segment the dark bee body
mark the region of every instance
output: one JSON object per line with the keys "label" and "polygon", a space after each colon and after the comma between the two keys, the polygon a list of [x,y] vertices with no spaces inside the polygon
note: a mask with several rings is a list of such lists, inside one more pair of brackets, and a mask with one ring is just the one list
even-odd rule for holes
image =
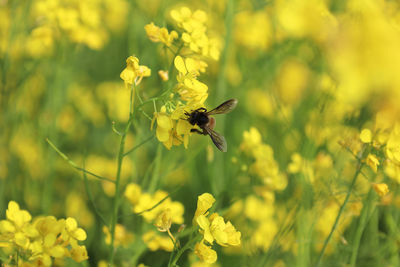
{"label": "dark bee body", "polygon": [[190,113],[188,120],[190,124],[194,125],[198,125],[200,128],[203,127],[208,124],[210,120],[207,114],[207,110],[203,108],[199,108],[201,109],[194,110],[194,111]]}
{"label": "dark bee body", "polygon": [[230,99],[220,105],[216,108],[210,111],[204,108],[200,108],[195,110],[190,113],[186,113],[187,119],[191,125],[195,126],[197,125],[202,131],[195,129],[191,129],[191,132],[196,132],[205,135],[209,135],[213,142],[220,151],[225,152],[227,151],[227,147],[225,139],[223,136],[213,130],[215,123],[215,119],[208,116],[212,115],[229,113],[231,111],[236,107],[237,103],[237,99]]}

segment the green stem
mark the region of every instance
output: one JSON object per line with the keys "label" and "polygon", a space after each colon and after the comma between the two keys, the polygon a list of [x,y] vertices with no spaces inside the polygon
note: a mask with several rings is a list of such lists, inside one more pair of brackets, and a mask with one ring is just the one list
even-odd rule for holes
{"label": "green stem", "polygon": [[83,173],[83,176],[85,188],[88,198],[93,210],[99,219],[103,224],[103,225],[107,225],[105,220],[103,216],[101,214],[97,208],[93,199],[93,198],[92,194],[90,190],[89,183],[87,176],[85,172],[81,172]]}
{"label": "green stem", "polygon": [[113,180],[93,173],[89,171],[88,171],[84,168],[79,167],[76,163],[71,160],[62,152],[47,138],[46,137],[46,142],[65,160],[74,168],[78,170],[78,171],[82,171],[84,173],[89,174],[101,180],[107,181],[113,183],[115,182]]}
{"label": "green stem", "polygon": [[353,188],[356,182],[357,178],[361,171],[362,166],[363,166],[359,159],[357,168],[350,185],[347,192],[345,199],[339,211],[332,228],[328,236],[325,241],[322,249],[320,253],[317,261],[315,266],[317,267],[321,264],[323,256],[328,244],[332,238],[333,234],[337,227],[341,216],[347,204],[351,194]]}
{"label": "green stem", "polygon": [[140,143],[139,144],[135,146],[131,149],[124,153],[124,156],[126,156],[131,153],[133,152],[140,147],[146,143],[154,138],[154,135],[151,136]]}
{"label": "green stem", "polygon": [[172,267],[176,266],[176,264],[179,259],[186,250],[190,249],[193,244],[194,243],[200,241],[200,239],[201,235],[190,240],[186,243],[184,247],[183,247],[179,250],[178,251],[175,256],[171,264],[168,264],[168,267],[172,266]]}
{"label": "green stem", "polygon": [[151,193],[155,191],[156,188],[160,178],[160,168],[161,162],[162,146],[159,142],[156,154],[155,164],[152,176],[149,184],[148,191],[149,192]]}
{"label": "green stem", "polygon": [[374,207],[371,207],[371,202],[373,194],[372,190],[370,190],[364,204],[356,231],[353,243],[351,256],[350,263],[349,267],[355,266],[357,258],[360,243],[362,235],[368,220],[368,216],[371,212],[370,210]]}
{"label": "green stem", "polygon": [[130,112],[128,122],[121,136],[118,155],[117,164],[117,171],[115,183],[115,192],[113,204],[113,210],[110,230],[111,236],[110,250],[109,261],[109,265],[112,266],[114,258],[114,253],[115,229],[118,217],[119,210],[120,192],[120,182],[122,166],[124,155],[124,150],[126,137],[132,122],[133,116],[133,91],[135,90],[135,86],[136,85],[132,84],[130,95],[130,109],[129,107]]}

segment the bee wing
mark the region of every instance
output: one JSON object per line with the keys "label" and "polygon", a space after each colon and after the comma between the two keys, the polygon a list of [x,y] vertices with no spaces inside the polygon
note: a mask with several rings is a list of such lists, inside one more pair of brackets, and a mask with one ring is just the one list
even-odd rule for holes
{"label": "bee wing", "polygon": [[220,105],[214,109],[206,113],[208,115],[223,114],[231,112],[236,106],[238,102],[236,99],[230,99]]}
{"label": "bee wing", "polygon": [[211,129],[207,126],[203,126],[204,129],[210,137],[213,142],[218,149],[223,152],[227,152],[227,145],[224,136],[223,136],[220,134]]}

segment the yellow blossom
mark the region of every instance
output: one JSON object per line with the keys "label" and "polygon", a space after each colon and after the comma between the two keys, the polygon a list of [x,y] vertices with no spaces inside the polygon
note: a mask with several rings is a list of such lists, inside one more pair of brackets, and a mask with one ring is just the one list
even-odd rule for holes
{"label": "yellow blossom", "polygon": [[368,129],[363,129],[360,134],[360,140],[364,143],[370,143],[372,140],[372,134],[370,130]]}
{"label": "yellow blossom", "polygon": [[[123,246],[125,247],[132,243],[134,239],[134,235],[126,229],[123,225],[119,224],[116,224],[114,238],[115,246]],[[108,227],[104,226],[103,227],[103,233],[105,233],[105,240],[106,244],[110,244],[111,242],[111,234]]]}
{"label": "yellow blossom", "polygon": [[395,127],[391,133],[388,140],[387,139],[386,150],[386,154],[389,159],[395,161],[396,163],[400,163],[400,126],[395,126]]}
{"label": "yellow blossom", "polygon": [[215,240],[219,245],[224,246],[236,246],[240,245],[241,233],[235,229],[235,228],[229,221],[225,223],[224,218],[216,213],[214,213],[207,218],[209,209],[215,201],[214,197],[210,193],[205,193],[198,197],[198,203],[196,212],[194,218],[194,223],[197,223],[203,236],[203,240],[207,241],[211,246]]}
{"label": "yellow blossom", "polygon": [[172,222],[171,211],[170,209],[166,209],[158,215],[156,219],[154,224],[160,232],[164,232],[168,231],[171,227]]}
{"label": "yellow blossom", "polygon": [[160,70],[159,69],[158,74],[162,81],[164,81],[164,82],[169,80],[169,76],[168,71]]}
{"label": "yellow blossom", "polygon": [[87,251],[85,246],[77,246],[73,248],[72,248],[70,252],[71,256],[71,257],[74,261],[78,262],[78,263],[88,259],[88,256]]}
{"label": "yellow blossom", "polygon": [[143,242],[144,241],[145,242],[147,246],[151,251],[155,251],[160,249],[162,250],[169,251],[169,252],[173,250],[174,246],[174,245],[170,238],[158,235],[155,231],[151,231],[151,230],[142,235]]}
{"label": "yellow blossom", "polygon": [[209,246],[203,243],[205,242],[201,241],[195,245],[195,254],[203,261],[210,264],[216,262],[217,258],[217,253]]}
{"label": "yellow blossom", "polygon": [[209,217],[208,222],[203,214],[196,219],[200,227],[204,232],[204,238],[208,243],[212,244],[214,240],[221,246],[228,246],[226,245],[238,246],[240,243],[240,239],[241,233],[236,230],[233,225],[229,222],[225,223],[224,218],[220,216],[216,212]]}
{"label": "yellow blossom", "polygon": [[[149,222],[153,222],[162,211],[169,210],[172,223],[181,224],[183,223],[183,217],[184,209],[183,205],[179,202],[173,201],[168,197],[168,193],[161,190],[159,190],[152,194],[142,192],[138,198],[138,199],[133,198],[133,196],[125,194],[128,200],[134,199],[134,202],[131,202],[133,212],[137,213],[141,213],[145,220]],[[134,191],[126,191],[132,193],[136,191]]]}
{"label": "yellow blossom", "polygon": [[147,77],[151,75],[151,71],[148,67],[143,65],[139,65],[139,59],[136,57],[131,56],[126,59],[127,67],[121,72],[120,76],[122,80],[124,80],[125,84],[127,85],[131,85],[133,84],[138,85],[141,81],[143,77]]}
{"label": "yellow blossom", "polygon": [[378,158],[373,154],[368,154],[367,158],[366,159],[366,164],[371,167],[371,168],[375,173],[377,172],[377,168],[380,163],[379,162]]}
{"label": "yellow blossom", "polygon": [[136,184],[132,183],[131,183],[129,184],[128,184],[125,190],[124,196],[128,199],[132,205],[136,205],[139,201],[140,197],[142,193],[140,186]]}
{"label": "yellow blossom", "polygon": [[171,17],[177,24],[180,28],[184,30],[181,37],[182,41],[194,52],[200,55],[212,58],[212,59],[217,60],[219,57],[219,50],[220,44],[218,39],[207,36],[205,23],[207,20],[207,14],[201,10],[197,10],[193,12],[187,7],[183,7],[179,9],[175,9],[170,12]]}
{"label": "yellow blossom", "polygon": [[62,234],[65,241],[69,241],[71,245],[73,248],[78,246],[77,241],[85,241],[87,236],[86,233],[83,229],[78,227],[77,221],[73,218],[70,217],[65,220],[65,230]]}
{"label": "yellow blossom", "polygon": [[214,197],[209,193],[204,193],[198,197],[197,204],[197,208],[195,212],[194,218],[194,222],[198,216],[203,215],[207,216],[208,215],[208,211],[216,201]]}
{"label": "yellow blossom", "polygon": [[154,23],[149,23],[151,24],[148,24],[144,27],[146,31],[147,35],[152,42],[160,42],[164,43],[167,47],[171,46],[172,42],[178,37],[178,35],[176,31],[171,31],[171,33],[168,33],[168,30],[165,28],[158,28],[160,27],[154,25]]}
{"label": "yellow blossom", "polygon": [[372,186],[373,188],[380,197],[382,197],[386,195],[389,191],[389,189],[387,185],[388,184],[382,183],[373,183]]}

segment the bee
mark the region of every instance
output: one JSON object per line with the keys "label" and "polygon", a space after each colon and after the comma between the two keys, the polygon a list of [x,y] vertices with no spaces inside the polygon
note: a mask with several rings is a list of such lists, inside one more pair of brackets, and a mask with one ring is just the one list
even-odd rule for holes
{"label": "bee", "polygon": [[235,99],[230,99],[221,104],[217,107],[209,111],[205,108],[201,107],[189,113],[186,112],[187,119],[191,125],[195,126],[197,125],[202,130],[195,129],[191,129],[191,132],[196,132],[203,135],[209,135],[211,139],[215,145],[220,151],[225,152],[227,151],[227,145],[224,136],[214,131],[213,129],[215,125],[215,119],[209,115],[224,114],[231,112],[236,106],[238,101]]}

